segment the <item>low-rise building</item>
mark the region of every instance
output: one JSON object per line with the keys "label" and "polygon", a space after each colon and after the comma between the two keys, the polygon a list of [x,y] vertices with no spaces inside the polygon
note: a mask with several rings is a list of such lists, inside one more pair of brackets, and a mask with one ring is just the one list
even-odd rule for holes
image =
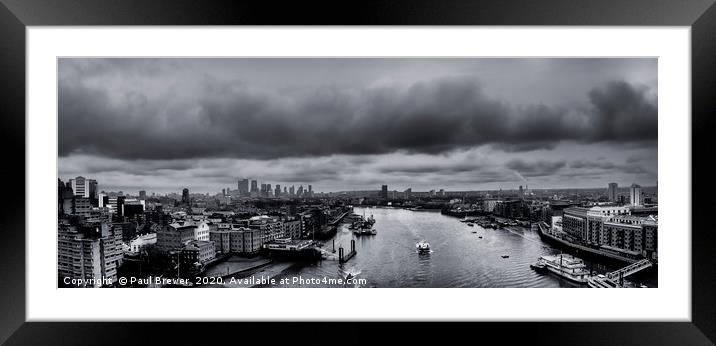
{"label": "low-rise building", "polygon": [[185,245],[181,251],[181,258],[182,264],[186,265],[205,264],[215,258],[215,244],[211,241],[204,241],[194,240]]}
{"label": "low-rise building", "polygon": [[157,233],[150,233],[146,234],[137,236],[130,241],[128,245],[129,245],[129,251],[133,253],[138,253],[147,246],[152,245],[157,243]]}
{"label": "low-rise building", "polygon": [[243,255],[252,255],[259,252],[263,243],[263,231],[260,229],[246,227],[241,224],[236,224],[222,223],[217,225],[217,229],[210,231],[210,240],[214,242],[215,250],[224,254],[233,253]]}
{"label": "low-rise building", "polygon": [[605,220],[612,216],[619,215],[629,215],[630,211],[628,207],[612,206],[597,206],[589,208],[581,207],[572,207],[564,209],[562,222],[563,224],[563,229],[573,241],[577,241],[592,244],[598,244],[602,243],[602,226]]}
{"label": "low-rise building", "polygon": [[196,227],[192,225],[185,225],[174,223],[164,227],[157,232],[157,248],[160,252],[167,253],[172,251],[181,249],[185,245],[195,239],[195,233]]}

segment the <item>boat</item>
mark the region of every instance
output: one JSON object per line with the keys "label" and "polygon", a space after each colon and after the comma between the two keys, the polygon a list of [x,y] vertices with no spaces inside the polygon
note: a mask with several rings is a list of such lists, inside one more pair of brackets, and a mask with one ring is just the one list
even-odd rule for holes
{"label": "boat", "polygon": [[474,225],[475,224],[471,223],[466,224],[471,227],[474,227]]}
{"label": "boat", "polygon": [[483,237],[484,236],[479,236],[479,239],[482,239]]}
{"label": "boat", "polygon": [[375,229],[371,228],[364,228],[361,230],[361,234],[364,235],[376,235],[377,233],[377,231]]}
{"label": "boat", "polygon": [[421,240],[420,242],[416,243],[416,247],[419,253],[429,253],[431,249],[429,244],[427,241]]}
{"label": "boat", "polygon": [[509,258],[509,255],[503,255],[500,257],[505,258]]}
{"label": "boat", "polygon": [[376,224],[375,223],[375,219],[372,214],[370,217],[366,219],[366,222],[370,225]]}
{"label": "boat", "polygon": [[539,272],[546,272],[547,270],[547,268],[545,264],[537,262],[538,263],[531,264],[530,267],[531,268],[536,271]]}
{"label": "boat", "polygon": [[478,231],[473,231],[470,233],[476,234],[477,232]]}
{"label": "boat", "polygon": [[365,226],[353,230],[354,235],[376,235],[378,231],[370,227],[365,227]]}
{"label": "boat", "polygon": [[586,268],[586,266],[582,260],[576,257],[566,254],[558,254],[560,255],[546,256],[541,256],[537,263],[545,265],[548,271],[568,280],[579,283],[587,283],[590,273]]}

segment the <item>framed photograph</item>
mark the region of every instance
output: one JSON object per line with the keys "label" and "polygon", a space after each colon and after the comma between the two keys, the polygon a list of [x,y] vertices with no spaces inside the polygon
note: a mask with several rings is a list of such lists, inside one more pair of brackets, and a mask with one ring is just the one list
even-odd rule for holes
{"label": "framed photograph", "polygon": [[[3,1],[1,41],[6,110],[3,131],[10,158],[2,172],[8,191],[6,245],[3,252],[2,339],[14,344],[99,343],[207,342],[207,336],[234,330],[246,342],[301,343],[306,330],[321,330],[319,339],[343,340],[347,333],[367,341],[364,322],[488,322],[466,326],[516,342],[555,344],[712,344],[715,338],[714,261],[710,254],[715,239],[704,221],[705,193],[692,194],[692,185],[708,186],[705,152],[713,102],[716,14],[712,2],[603,4],[542,3],[367,4],[348,14],[319,3],[278,9],[246,2],[206,5],[183,1],[147,4],[64,1],[55,3]],[[466,332],[456,325],[392,324],[391,334]],[[339,324],[249,324],[248,322],[348,322]],[[286,335],[271,335],[279,327]]]}

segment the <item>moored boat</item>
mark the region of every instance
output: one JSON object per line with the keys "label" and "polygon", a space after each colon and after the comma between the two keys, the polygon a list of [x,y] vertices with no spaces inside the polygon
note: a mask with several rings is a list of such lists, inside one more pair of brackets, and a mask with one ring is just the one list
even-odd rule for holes
{"label": "moored boat", "polygon": [[531,264],[530,267],[531,268],[537,272],[546,272],[547,270],[547,268],[545,264],[538,262],[537,263]]}
{"label": "moored boat", "polygon": [[586,268],[586,266],[582,260],[573,256],[566,254],[558,254],[560,255],[548,256],[541,256],[536,264],[541,264],[545,266],[549,272],[551,272],[563,278],[580,283],[587,283],[590,273]]}

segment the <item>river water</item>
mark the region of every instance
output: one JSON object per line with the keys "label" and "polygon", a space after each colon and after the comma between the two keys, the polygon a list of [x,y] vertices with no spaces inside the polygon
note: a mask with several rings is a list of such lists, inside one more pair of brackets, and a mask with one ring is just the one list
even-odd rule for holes
{"label": "river water", "polygon": [[[324,278],[333,279],[344,278],[350,273],[358,282],[346,286],[357,287],[580,287],[549,273],[537,273],[528,266],[543,255],[560,254],[559,250],[541,241],[536,231],[523,227],[509,227],[501,229],[484,229],[478,225],[471,227],[455,218],[431,211],[413,211],[395,208],[356,208],[354,212],[360,215],[373,216],[378,234],[370,236],[355,236],[345,225],[341,225],[335,237],[325,242],[324,249],[330,252],[335,239],[336,255],[338,247],[343,246],[349,252],[351,239],[355,239],[357,255],[342,265],[336,260],[323,260],[315,263],[307,262],[279,261],[251,275],[258,277],[270,277],[275,280],[275,284],[251,285],[261,287],[339,287],[335,283],[325,282]],[[421,240],[429,241],[432,250],[431,254],[418,254],[414,245]],[[596,263],[593,268],[600,273],[615,269]],[[295,279],[314,279],[311,284],[291,283]],[[243,285],[225,284],[225,287],[243,287]]]}

